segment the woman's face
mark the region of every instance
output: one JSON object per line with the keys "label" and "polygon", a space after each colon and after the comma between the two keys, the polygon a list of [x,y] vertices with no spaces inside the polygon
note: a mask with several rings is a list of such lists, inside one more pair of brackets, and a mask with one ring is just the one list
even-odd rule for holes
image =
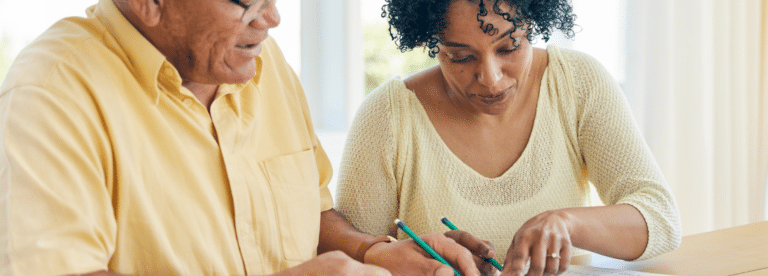
{"label": "woman's face", "polygon": [[[458,0],[451,3],[445,17],[447,24],[441,36],[440,50],[437,56],[447,87],[447,93],[454,100],[476,112],[494,115],[500,114],[508,108],[515,97],[521,93],[529,76],[532,59],[532,47],[527,39],[523,28],[514,29],[514,24],[505,20],[487,5],[487,15],[478,17],[480,9],[477,1]],[[486,33],[481,29],[478,18],[484,21],[483,28],[491,24],[499,30]],[[502,5],[501,9],[514,14],[509,6]]]}

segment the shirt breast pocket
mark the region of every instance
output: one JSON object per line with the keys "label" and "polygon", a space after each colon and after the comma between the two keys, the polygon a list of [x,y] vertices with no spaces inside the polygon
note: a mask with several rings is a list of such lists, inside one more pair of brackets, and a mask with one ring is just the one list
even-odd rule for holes
{"label": "shirt breast pocket", "polygon": [[315,158],[314,151],[311,149],[297,153],[275,157],[267,160],[263,163],[274,199],[278,227],[280,231],[280,237],[284,255],[289,267],[297,264],[310,259],[315,255],[319,237],[321,202],[319,190],[319,175]]}

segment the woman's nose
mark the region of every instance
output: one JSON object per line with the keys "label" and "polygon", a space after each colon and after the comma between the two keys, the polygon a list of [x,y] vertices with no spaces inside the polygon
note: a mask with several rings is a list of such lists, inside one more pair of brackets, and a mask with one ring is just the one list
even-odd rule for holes
{"label": "woman's nose", "polygon": [[492,59],[487,59],[482,62],[480,66],[481,66],[479,71],[477,77],[478,82],[487,87],[493,87],[502,79],[503,75],[502,71],[500,67],[497,62]]}

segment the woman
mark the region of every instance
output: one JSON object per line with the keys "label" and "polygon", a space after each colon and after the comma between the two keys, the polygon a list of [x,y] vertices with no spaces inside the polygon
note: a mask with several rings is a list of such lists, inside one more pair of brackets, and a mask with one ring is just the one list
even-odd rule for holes
{"label": "woman", "polygon": [[[461,229],[492,242],[498,250],[495,257],[504,263],[503,275],[519,274],[530,261],[530,275],[564,272],[577,248],[624,260],[646,259],[675,249],[680,241],[679,211],[658,167],[633,120],[629,107],[618,85],[598,62],[585,54],[552,46],[542,49],[532,47],[530,41],[540,36],[546,40],[556,28],[573,37],[574,17],[568,1],[458,0],[387,0],[384,16],[388,17],[393,38],[402,51],[425,46],[440,64],[402,80],[394,78],[375,90],[360,108],[349,134],[340,172],[336,207],[355,227],[368,234],[407,237],[393,227],[392,221],[398,217],[418,233],[441,232],[447,230],[439,221],[444,215]],[[588,207],[590,181],[606,206]]]}

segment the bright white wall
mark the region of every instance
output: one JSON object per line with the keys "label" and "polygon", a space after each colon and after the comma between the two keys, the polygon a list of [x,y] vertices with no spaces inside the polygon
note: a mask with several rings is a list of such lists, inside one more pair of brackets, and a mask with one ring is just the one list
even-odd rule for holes
{"label": "bright white wall", "polygon": [[[385,20],[380,15],[384,0],[277,0],[277,6],[281,16],[281,24],[269,33],[276,39],[289,63],[299,75],[305,88],[313,118],[319,137],[335,168],[339,167],[348,126],[364,96],[363,74],[365,69],[363,58],[362,24]],[[573,42],[556,36],[548,43],[554,43],[562,47],[577,49],[593,55],[605,65],[619,81],[624,81],[623,28],[625,0],[574,0],[574,11],[579,15],[577,23],[583,27]],[[0,0],[0,32],[12,38],[14,55],[57,20],[69,16],[85,16],[85,9],[98,0],[43,0],[37,1],[15,0]],[[331,186],[335,188],[335,176]]]}

